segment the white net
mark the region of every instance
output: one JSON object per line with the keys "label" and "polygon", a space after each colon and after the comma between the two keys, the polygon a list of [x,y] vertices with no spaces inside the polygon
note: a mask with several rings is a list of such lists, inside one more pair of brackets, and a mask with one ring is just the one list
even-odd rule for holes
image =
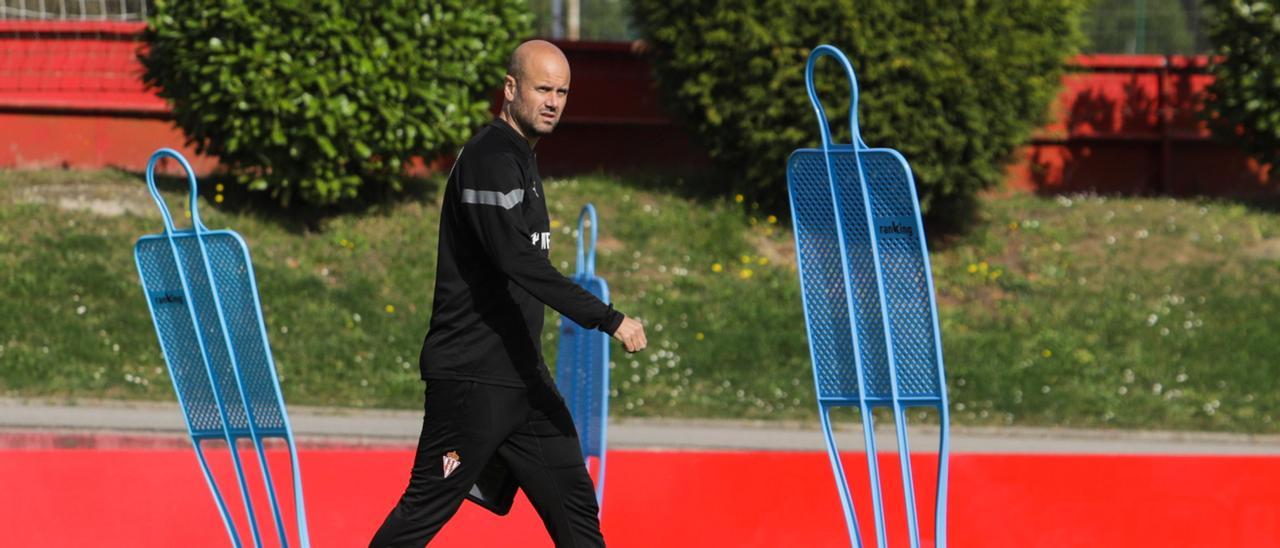
{"label": "white net", "polygon": [[142,21],[147,17],[150,2],[146,0],[0,0],[0,19],[35,20],[125,21]]}

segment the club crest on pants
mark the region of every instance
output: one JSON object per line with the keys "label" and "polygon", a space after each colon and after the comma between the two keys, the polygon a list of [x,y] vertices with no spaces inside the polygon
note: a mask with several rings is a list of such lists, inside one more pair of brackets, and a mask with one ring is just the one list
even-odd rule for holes
{"label": "club crest on pants", "polygon": [[451,451],[442,456],[443,466],[443,478],[449,477],[460,465],[460,459],[459,454],[455,451]]}

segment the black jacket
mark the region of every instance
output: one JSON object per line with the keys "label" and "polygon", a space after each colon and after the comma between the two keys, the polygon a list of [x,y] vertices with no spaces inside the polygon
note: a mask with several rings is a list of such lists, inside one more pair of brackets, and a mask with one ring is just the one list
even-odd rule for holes
{"label": "black jacket", "polygon": [[460,152],[447,182],[439,230],[438,262],[432,315],[419,362],[423,379],[467,380],[516,387],[524,386],[529,379],[548,378],[540,347],[545,304],[584,327],[595,328],[610,334],[620,325],[624,316],[562,275],[549,261],[551,233],[546,203],[533,152],[527,141],[505,122],[496,119],[478,131]]}

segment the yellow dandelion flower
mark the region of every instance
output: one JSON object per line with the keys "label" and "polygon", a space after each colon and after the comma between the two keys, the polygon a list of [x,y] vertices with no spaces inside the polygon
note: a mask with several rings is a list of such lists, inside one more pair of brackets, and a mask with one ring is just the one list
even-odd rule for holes
{"label": "yellow dandelion flower", "polygon": [[1044,349],[1041,354],[1044,358],[1049,358],[1053,355],[1051,350],[1049,349]]}
{"label": "yellow dandelion flower", "polygon": [[976,273],[977,271],[977,265],[972,263],[968,265],[967,270],[970,273]]}
{"label": "yellow dandelion flower", "polygon": [[744,197],[742,194],[738,194],[736,195],[735,196],[735,202],[740,203],[744,202]]}
{"label": "yellow dandelion flower", "polygon": [[740,261],[744,264],[748,264],[752,261],[749,255],[743,255],[740,257]]}
{"label": "yellow dandelion flower", "polygon": [[712,271],[717,273],[722,272],[723,268],[721,264],[719,263],[714,263],[711,268]]}
{"label": "yellow dandelion flower", "polygon": [[997,279],[1002,275],[1002,271],[998,269],[990,273],[990,277],[993,281]]}
{"label": "yellow dandelion flower", "polygon": [[705,335],[701,332],[697,332],[695,335],[695,340],[701,341],[705,339]]}
{"label": "yellow dandelion flower", "polygon": [[390,314],[395,312],[395,307],[391,304],[387,304],[384,308],[385,311]]}
{"label": "yellow dandelion flower", "polygon": [[769,262],[767,258],[765,257],[761,257],[757,259],[757,264],[763,266],[763,265],[767,265]]}
{"label": "yellow dandelion flower", "polygon": [[1011,222],[1007,225],[1009,230],[1013,231],[1018,229],[1018,223],[1016,222]]}
{"label": "yellow dandelion flower", "polygon": [[776,216],[774,215],[769,215],[766,219],[768,223],[772,224],[776,224],[778,220]]}
{"label": "yellow dandelion flower", "polygon": [[216,184],[215,189],[219,193],[224,191],[224,185],[220,183]]}
{"label": "yellow dandelion flower", "polygon": [[558,219],[553,219],[550,224],[551,228],[556,229],[554,228],[559,228],[562,224]]}
{"label": "yellow dandelion flower", "polygon": [[980,272],[986,273],[989,269],[989,265],[987,262],[983,261],[978,264],[978,268]]}
{"label": "yellow dandelion flower", "polygon": [[739,273],[739,277],[744,280],[753,277],[753,271],[749,269],[742,269]]}
{"label": "yellow dandelion flower", "polygon": [[217,203],[221,203],[224,201],[224,197],[222,194],[219,194],[215,195],[215,202]]}

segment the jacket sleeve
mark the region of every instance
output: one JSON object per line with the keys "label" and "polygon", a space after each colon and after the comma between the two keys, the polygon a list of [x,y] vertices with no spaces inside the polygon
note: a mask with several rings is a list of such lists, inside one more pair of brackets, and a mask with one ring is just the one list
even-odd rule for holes
{"label": "jacket sleeve", "polygon": [[561,274],[533,241],[534,234],[525,221],[521,205],[525,197],[525,189],[521,186],[522,173],[514,158],[506,154],[494,154],[472,161],[460,162],[456,169],[460,216],[476,236],[484,254],[495,267],[535,298],[582,326],[612,334],[622,322],[623,315]]}

